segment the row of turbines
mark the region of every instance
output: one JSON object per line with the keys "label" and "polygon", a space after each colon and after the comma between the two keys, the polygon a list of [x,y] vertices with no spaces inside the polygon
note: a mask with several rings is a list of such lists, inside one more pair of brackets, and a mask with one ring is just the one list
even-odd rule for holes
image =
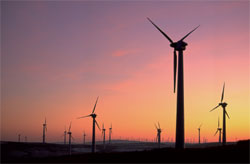
{"label": "row of turbines", "polygon": [[[219,143],[221,143],[221,131],[223,130],[223,145],[226,143],[226,132],[224,127],[226,127],[225,124],[226,123],[225,119],[226,117],[225,116],[226,114],[229,119],[229,116],[225,108],[227,104],[228,103],[223,102],[225,84],[224,84],[222,93],[221,102],[214,108],[210,111],[210,112],[214,110],[220,106],[224,107],[223,108],[223,129],[220,127],[219,117],[218,120],[218,125],[215,135],[219,132]],[[96,106],[98,101],[99,97],[97,97],[93,110],[91,114],[84,116],[76,118],[79,119],[87,117],[92,117],[93,121],[92,138],[92,152],[95,152],[95,145],[96,147],[95,140],[95,125],[97,125],[98,129],[101,130],[98,123],[96,119],[97,115],[95,113]],[[74,139],[72,135],[71,128],[72,122],[70,122],[69,128],[67,132],[65,126],[64,135],[64,144],[66,144],[66,137],[68,133],[69,142],[68,140],[69,146],[69,151],[71,155],[71,139]],[[161,134],[162,130],[160,126],[160,124],[158,121],[158,127],[155,123],[155,127],[157,131],[156,142],[158,143],[158,147],[160,148],[161,142]],[[46,137],[47,128],[46,117],[43,126],[43,133],[42,142],[45,143]],[[102,124],[102,128],[103,144],[105,149],[105,144],[106,138],[105,140],[106,134],[106,130],[104,126],[104,124]],[[111,143],[112,125],[111,123],[111,127],[109,129],[109,143]],[[202,125],[203,124],[201,124],[198,129],[198,140],[199,144],[201,143],[200,140],[200,129]],[[85,140],[86,134],[84,130],[83,137],[83,144],[85,144]],[[20,137],[21,135],[19,133],[18,138],[19,143],[20,141]],[[27,143],[27,136],[25,136],[25,140]]]}
{"label": "row of turbines", "polygon": [[[76,118],[79,119],[87,117],[92,117],[93,121],[92,134],[92,147],[91,149],[94,154],[96,148],[95,137],[95,127],[97,124],[98,129],[101,130],[98,123],[96,119],[97,115],[95,112],[96,106],[98,102],[99,97],[97,97],[94,107],[91,114],[84,116]],[[71,155],[71,142],[72,138],[74,141],[71,130],[72,122],[71,121],[67,132],[66,128],[66,126],[63,134],[64,136],[64,144],[66,144],[67,136],[68,133],[68,137],[69,151]],[[46,119],[45,117],[45,121],[43,125],[43,133],[42,142],[44,143],[46,142],[46,138],[47,126]],[[105,135],[106,130],[103,123],[102,129],[103,143],[105,149]],[[112,129],[112,123],[109,129],[109,144],[111,143]],[[83,144],[85,144],[85,140],[86,134],[84,130],[83,137]]]}
{"label": "row of turbines", "polygon": [[[18,142],[21,142],[21,134],[18,134]],[[28,142],[27,136],[24,136],[24,142]]]}

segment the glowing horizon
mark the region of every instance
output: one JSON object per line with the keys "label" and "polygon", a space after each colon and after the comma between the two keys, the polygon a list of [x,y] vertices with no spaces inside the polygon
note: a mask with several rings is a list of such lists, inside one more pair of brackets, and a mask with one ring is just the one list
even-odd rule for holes
{"label": "glowing horizon", "polygon": [[[42,125],[46,116],[48,125],[47,142],[63,141],[63,132],[72,120],[72,134],[76,141],[81,143],[83,130],[85,129],[87,142],[91,139],[92,131],[92,118],[75,119],[78,117],[90,114],[93,108],[96,98],[100,95],[96,110],[98,125],[104,123],[107,130],[112,122],[113,128],[112,139],[127,138],[146,138],[151,141],[156,135],[155,123],[160,122],[164,141],[168,138],[175,140],[176,102],[176,96],[173,92],[173,50],[169,45],[169,41],[160,34],[146,18],[150,18],[176,42],[198,25],[202,25],[184,41],[189,43],[184,52],[184,82],[185,140],[194,138],[197,143],[198,131],[197,129],[202,122],[201,133],[201,142],[205,136],[209,142],[218,141],[218,135],[214,136],[219,116],[222,128],[222,112],[221,107],[209,113],[220,101],[223,84],[225,82],[225,91],[224,100],[228,103],[227,111],[231,118],[227,120],[227,142],[250,138],[249,128],[249,2],[214,2],[210,1],[198,2],[103,2],[1,2],[2,16],[1,26],[2,56],[1,86],[2,90],[1,119],[1,140],[7,140],[16,141],[18,133],[28,137],[28,141],[34,141],[38,142],[42,140]],[[101,133],[96,129],[97,140],[101,140]]]}

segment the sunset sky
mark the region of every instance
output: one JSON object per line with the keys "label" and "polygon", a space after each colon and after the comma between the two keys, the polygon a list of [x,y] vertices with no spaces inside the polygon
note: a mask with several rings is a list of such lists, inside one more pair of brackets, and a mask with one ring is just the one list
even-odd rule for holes
{"label": "sunset sky", "polygon": [[[113,123],[113,138],[152,139],[156,137],[156,130],[153,124],[159,121],[163,129],[162,136],[164,140],[171,138],[175,139],[176,111],[176,96],[173,92],[173,48],[169,47],[169,42],[146,18],[150,18],[176,42],[198,25],[201,26],[184,41],[189,43],[184,52],[185,138],[197,141],[199,124],[203,124],[201,128],[201,138],[206,137],[208,141],[218,141],[218,136],[214,136],[217,126],[218,116],[222,127],[222,112],[221,107],[212,112],[208,112],[220,102],[223,84],[225,81],[225,93],[224,100],[228,103],[227,111],[231,118],[227,120],[227,140],[250,139],[249,68],[249,1],[160,1],[126,1],[122,2],[108,1],[79,1],[1,2],[1,140],[17,141],[17,135],[27,136],[29,141],[42,141],[42,125],[46,116],[48,125],[47,142],[55,142],[62,141],[64,128],[72,121],[72,134],[76,142],[82,142],[82,131],[86,131],[88,142],[92,134],[92,118],[75,119],[91,113],[97,96],[99,96],[99,101],[96,108],[97,120],[100,125],[104,122],[106,129]],[[97,140],[101,140],[101,132],[97,130]]]}

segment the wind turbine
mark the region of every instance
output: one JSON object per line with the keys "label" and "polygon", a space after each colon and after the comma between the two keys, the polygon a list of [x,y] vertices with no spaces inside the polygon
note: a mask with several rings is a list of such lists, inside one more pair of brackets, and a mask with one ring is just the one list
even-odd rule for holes
{"label": "wind turbine", "polygon": [[161,134],[162,128],[161,130],[160,125],[158,121],[158,128],[155,123],[155,125],[157,132],[157,137],[156,141],[158,141],[158,145],[160,149],[161,139]]}
{"label": "wind turbine", "polygon": [[27,136],[25,136],[25,142],[27,142]]}
{"label": "wind turbine", "polygon": [[225,145],[226,143],[226,114],[229,119],[230,119],[230,118],[226,110],[227,103],[225,102],[223,102],[224,94],[225,83],[224,82],[223,89],[221,99],[221,101],[216,107],[211,110],[210,111],[210,112],[214,110],[220,106],[222,106],[223,110],[223,131],[222,144]]}
{"label": "wind turbine", "polygon": [[109,129],[109,144],[111,144],[111,140],[112,128],[112,122],[111,125]]}
{"label": "wind turbine", "polygon": [[92,153],[96,152],[95,151],[95,123],[100,131],[101,130],[96,120],[97,115],[93,112],[95,112],[95,110],[98,100],[99,97],[98,96],[94,106],[92,113],[89,115],[80,117],[77,119],[88,117],[92,117],[93,119],[93,128],[92,133],[93,131],[92,138]]}
{"label": "wind turbine", "polygon": [[86,135],[84,130],[83,135],[83,143],[85,146],[85,141]]}
{"label": "wind turbine", "polygon": [[21,142],[21,134],[18,134],[18,142]]}
{"label": "wind turbine", "polygon": [[69,153],[71,156],[71,139],[74,139],[72,135],[72,132],[69,130],[71,130],[71,126],[72,122],[70,122],[70,125],[68,130],[69,140]]}
{"label": "wind turbine", "polygon": [[202,125],[203,124],[201,124],[198,129],[198,135],[199,145],[200,143],[200,129]]}
{"label": "wind turbine", "polygon": [[66,144],[66,138],[67,134],[66,127],[65,125],[64,136],[64,144]]}
{"label": "wind turbine", "polygon": [[46,138],[45,134],[45,130],[47,133],[47,128],[46,119],[45,117],[45,121],[43,125],[43,143],[45,143],[45,136]]}
{"label": "wind turbine", "polygon": [[104,127],[104,122],[102,128],[103,141],[104,149],[105,147],[105,133],[106,129]]}
{"label": "wind turbine", "polygon": [[221,132],[222,128],[220,128],[219,119],[218,117],[218,125],[217,130],[214,135],[215,136],[219,131],[219,143],[221,143]]}
{"label": "wind turbine", "polygon": [[171,43],[170,45],[173,49],[174,47],[174,65],[173,63],[174,69],[174,91],[175,93],[176,83],[177,61],[177,56],[176,52],[177,50],[179,55],[178,58],[178,73],[177,92],[177,105],[176,132],[176,139],[175,148],[182,149],[184,148],[184,123],[184,86],[183,67],[183,52],[188,44],[185,42],[184,41],[185,38],[189,36],[192,32],[196,30],[199,26],[198,26],[186,35],[180,40],[176,42],[173,42],[171,38],[166,34],[155,24],[148,18],[147,19],[169,40],[170,44]]}

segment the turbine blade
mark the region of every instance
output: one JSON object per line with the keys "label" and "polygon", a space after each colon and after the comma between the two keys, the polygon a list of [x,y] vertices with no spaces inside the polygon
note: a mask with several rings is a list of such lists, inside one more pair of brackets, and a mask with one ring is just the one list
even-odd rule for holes
{"label": "turbine blade", "polygon": [[158,129],[156,125],[155,123],[155,127],[158,131]]}
{"label": "turbine blade", "polygon": [[158,121],[159,130],[160,129],[160,125]]}
{"label": "turbine blade", "polygon": [[112,128],[112,122],[111,124],[111,130]]}
{"label": "turbine blade", "polygon": [[98,101],[99,96],[98,96],[95,104],[93,109],[92,113],[94,113],[96,106],[96,105]]}
{"label": "turbine blade", "polygon": [[97,121],[95,119],[95,122],[99,130],[101,131],[101,130]]}
{"label": "turbine blade", "polygon": [[87,116],[78,117],[77,119],[88,117],[92,116],[91,115],[87,115]]}
{"label": "turbine blade", "polygon": [[225,82],[224,82],[222,94],[221,101],[222,103],[224,96],[224,94]]}
{"label": "turbine blade", "polygon": [[225,113],[229,119],[230,119],[230,118],[226,110],[225,109]]}
{"label": "turbine blade", "polygon": [[46,116],[45,118],[45,125],[46,123]]}
{"label": "turbine blade", "polygon": [[201,128],[202,124],[199,126],[199,130]]}
{"label": "turbine blade", "polygon": [[71,134],[71,138],[74,140],[75,140],[73,136]]}
{"label": "turbine blade", "polygon": [[218,118],[218,129],[219,127],[219,116]]}
{"label": "turbine blade", "polygon": [[190,32],[179,41],[182,41],[193,32],[197,29],[200,25],[198,26]]}
{"label": "turbine blade", "polygon": [[47,133],[47,126],[45,126],[45,129]]}
{"label": "turbine blade", "polygon": [[69,133],[71,128],[71,123],[73,122],[70,122],[69,131],[68,129]]}
{"label": "turbine blade", "polygon": [[177,63],[177,55],[175,49],[174,52],[174,66],[173,64],[174,70],[174,92],[175,94],[176,84],[176,77]]}
{"label": "turbine blade", "polygon": [[168,39],[170,43],[174,43],[173,42],[169,36],[168,38],[168,35],[163,32],[157,25],[152,22],[154,21],[151,21],[148,17],[147,19],[161,32],[167,39]]}
{"label": "turbine blade", "polygon": [[211,110],[210,111],[210,112],[214,110],[220,106],[221,105],[217,105],[216,107]]}
{"label": "turbine blade", "polygon": [[218,132],[218,128],[217,130],[214,135],[215,136]]}

